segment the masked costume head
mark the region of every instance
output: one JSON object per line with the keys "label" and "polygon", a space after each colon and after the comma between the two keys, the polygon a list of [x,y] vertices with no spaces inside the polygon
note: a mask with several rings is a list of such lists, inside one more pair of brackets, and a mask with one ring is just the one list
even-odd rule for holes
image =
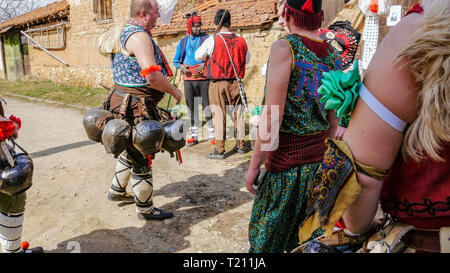
{"label": "masked costume head", "polygon": [[325,40],[340,54],[343,64],[343,69],[347,68],[353,63],[361,38],[361,34],[354,29],[351,25],[349,21],[337,21],[327,28],[323,29],[318,32],[320,37]]}
{"label": "masked costume head", "polygon": [[286,0],[284,6],[282,16],[286,18],[286,21],[293,20],[294,25],[309,30],[317,30],[321,25],[324,19],[324,14],[322,10],[322,0]]}

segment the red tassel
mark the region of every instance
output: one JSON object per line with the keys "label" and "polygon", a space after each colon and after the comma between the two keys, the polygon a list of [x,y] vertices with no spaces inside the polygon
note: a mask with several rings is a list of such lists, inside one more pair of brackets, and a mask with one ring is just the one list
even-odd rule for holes
{"label": "red tassel", "polygon": [[179,163],[182,164],[183,163],[180,150],[177,150],[178,160],[179,158]]}
{"label": "red tassel", "polygon": [[192,28],[191,30],[192,22],[192,18],[193,17],[187,19],[187,34],[192,34]]}
{"label": "red tassel", "polygon": [[151,170],[152,160],[152,155],[149,155],[147,156],[148,160],[148,165]]}
{"label": "red tassel", "polygon": [[283,12],[283,16],[288,20],[292,17],[294,24],[300,27],[304,28],[308,30],[316,30],[321,27],[324,17],[323,10],[322,10],[318,13],[309,13],[302,11],[296,9],[291,7],[286,3],[285,3]]}
{"label": "red tassel", "polygon": [[312,1],[313,2],[312,0],[307,0],[304,4],[301,9],[304,11],[311,13],[314,13],[313,5]]}

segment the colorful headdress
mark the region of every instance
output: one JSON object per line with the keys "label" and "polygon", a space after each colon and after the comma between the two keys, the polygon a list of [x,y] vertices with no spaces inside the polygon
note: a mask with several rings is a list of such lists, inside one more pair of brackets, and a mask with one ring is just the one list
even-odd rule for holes
{"label": "colorful headdress", "polygon": [[282,15],[288,20],[292,17],[294,24],[300,27],[305,28],[309,30],[314,30],[319,29],[324,19],[324,14],[322,10],[322,0],[287,0],[284,5],[283,11]]}
{"label": "colorful headdress", "polygon": [[202,24],[201,17],[196,14],[198,13],[195,12],[191,14],[189,12],[186,16],[187,22],[187,32],[188,34],[192,34],[192,27],[193,25],[198,23]]}

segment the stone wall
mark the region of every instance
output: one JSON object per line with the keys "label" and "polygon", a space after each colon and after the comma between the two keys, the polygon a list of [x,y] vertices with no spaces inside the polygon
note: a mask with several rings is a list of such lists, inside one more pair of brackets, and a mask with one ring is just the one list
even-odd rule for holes
{"label": "stone wall", "polygon": [[[66,49],[49,51],[69,64],[69,66],[64,65],[53,58],[40,49],[30,46],[31,77],[43,80],[50,80],[69,84],[99,87],[99,83],[108,86],[112,86],[112,77],[110,69],[110,58],[100,54],[97,49],[95,43],[98,36],[108,30],[116,23],[122,22],[128,18],[130,0],[113,0],[113,20],[95,23],[92,8],[92,1],[69,0],[71,6],[68,24],[66,30]],[[251,60],[246,69],[246,75],[244,79],[245,87],[249,101],[258,103],[262,100],[265,81],[261,74],[261,69],[266,62],[269,54],[271,44],[282,35],[280,28],[276,26],[269,30],[249,29],[237,33],[246,39],[251,56]],[[171,65],[177,44],[184,35],[172,36],[157,37],[156,40],[165,54]],[[194,0],[180,0],[177,8],[183,8],[182,4],[193,5]],[[179,88],[183,91],[183,81],[179,79]]]}
{"label": "stone wall", "polygon": [[[270,51],[270,47],[272,43],[281,37],[283,33],[279,27],[275,26],[268,30],[250,29],[235,33],[241,36],[246,40],[250,54],[250,61],[246,68],[246,75],[243,82],[249,102],[252,102],[258,105],[263,97],[264,91],[265,79],[261,73],[261,69],[267,61]],[[175,73],[175,69],[172,65],[172,62],[176,49],[178,43],[184,35],[180,35],[176,36],[168,36],[158,37],[157,42],[168,59]],[[183,82],[179,74],[176,81],[180,89],[183,90]]]}
{"label": "stone wall", "polygon": [[92,1],[80,0],[69,0],[70,8],[69,22],[66,26],[66,47],[62,50],[48,50],[53,54],[60,58],[70,65],[66,66],[53,58],[40,49],[35,47],[30,47],[30,51],[31,73],[33,78],[42,79],[48,79],[57,82],[63,82],[69,84],[78,85],[97,86],[101,83],[107,85],[111,85],[112,79],[110,69],[110,62],[109,57],[104,56],[99,53],[96,47],[96,40],[98,36],[111,28],[114,24],[122,22],[128,18],[129,12],[129,7],[131,0],[117,0],[113,1],[113,20],[102,21],[98,22],[94,21],[94,17]]}

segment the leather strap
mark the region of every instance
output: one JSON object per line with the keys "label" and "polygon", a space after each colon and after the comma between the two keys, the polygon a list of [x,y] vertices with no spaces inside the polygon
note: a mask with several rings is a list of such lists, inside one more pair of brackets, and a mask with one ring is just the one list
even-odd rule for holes
{"label": "leather strap", "polygon": [[408,232],[401,240],[410,248],[423,251],[439,253],[441,251],[440,242],[440,237],[439,230],[423,230],[413,229]]}
{"label": "leather strap", "polygon": [[122,103],[120,107],[119,113],[122,118],[124,118],[126,114],[126,111],[128,107],[129,101],[131,95],[129,93],[125,93],[125,95],[123,97]]}
{"label": "leather strap", "polygon": [[129,93],[120,91],[120,90],[115,89],[114,92],[119,95],[119,96],[124,97],[128,94],[133,102],[139,103],[140,101],[139,99],[141,98],[134,96],[133,96]]}
{"label": "leather strap", "polygon": [[146,102],[145,98],[140,98],[140,104],[139,102],[140,107],[140,111],[142,112],[139,114],[147,119],[150,119],[148,112],[147,105],[146,107]]}

